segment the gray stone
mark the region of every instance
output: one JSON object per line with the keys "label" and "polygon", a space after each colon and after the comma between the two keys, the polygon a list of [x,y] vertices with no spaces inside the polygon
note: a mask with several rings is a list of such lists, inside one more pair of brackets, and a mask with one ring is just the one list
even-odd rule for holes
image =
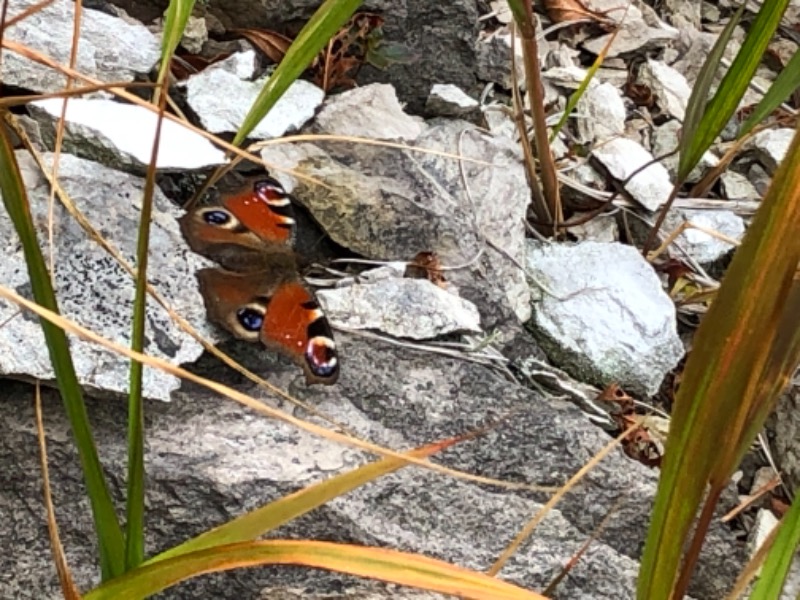
{"label": "gray stone", "polygon": [[537,293],[530,327],[552,361],[573,376],[603,386],[615,381],[628,390],[649,395],[657,391],[665,375],[676,366],[684,351],[676,330],[675,308],[652,268],[635,248],[627,245],[587,242],[575,245],[544,245],[529,243],[527,265]]}
{"label": "gray stone", "polygon": [[747,147],[754,148],[760,161],[767,169],[771,173],[773,173],[784,157],[795,134],[795,130],[791,128],[783,128],[779,129],[767,129],[759,132],[754,135],[752,140],[748,143]]}
{"label": "gray stone", "polygon": [[[93,241],[56,201],[55,208],[55,282],[60,310],[65,316],[111,340],[129,347],[134,289],[132,278]],[[143,186],[144,182],[138,178],[62,153],[59,163],[59,180],[76,205],[130,263],[134,260]],[[149,280],[171,306],[203,334],[214,339],[205,321],[205,312],[193,272],[203,263],[183,242],[176,220],[180,212],[156,189],[150,244]],[[0,303],[0,349],[0,373],[49,381],[55,379],[39,321],[9,303]],[[126,359],[92,344],[75,339],[70,344],[79,381],[86,388],[103,394],[128,392],[129,363]],[[179,328],[154,300],[148,299],[145,352],[177,364],[194,361],[202,354],[202,347]],[[30,285],[22,251],[10,220],[4,217],[0,222],[0,237],[4,242],[0,264],[0,283],[27,297],[31,296]],[[27,187],[34,221],[38,228],[42,247],[46,250],[47,201],[49,186],[28,157],[20,153],[19,159]],[[180,383],[178,378],[147,367],[144,372],[144,397],[167,400]]]}
{"label": "gray stone", "polygon": [[638,82],[649,87],[653,93],[661,111],[682,121],[684,117],[686,108],[691,92],[691,88],[683,75],[672,67],[660,61],[648,59],[642,66],[639,72]]}
{"label": "gray stone", "polygon": [[328,99],[314,121],[313,128],[320,133],[335,135],[360,137],[390,141],[414,141],[426,127],[422,119],[405,114],[392,86],[385,84],[373,84],[351,90]]}
{"label": "gray stone", "polygon": [[732,200],[737,200],[741,199],[748,200],[754,200],[761,199],[754,186],[746,176],[731,170],[726,170],[720,177],[720,183],[726,198]]}
{"label": "gray stone", "polygon": [[[321,181],[325,187],[279,174],[275,174],[307,206],[334,241],[368,258],[384,260],[409,260],[422,250],[436,252],[444,266],[464,266],[448,273],[448,280],[458,287],[464,296],[477,304],[484,318],[500,304],[510,306],[523,321],[529,314],[528,290],[522,270],[524,230],[523,220],[529,200],[525,176],[518,148],[509,140],[497,139],[462,121],[443,121],[423,131],[415,141],[416,147],[478,159],[482,163],[456,161],[449,157],[364,144],[300,144],[272,146],[261,151],[266,162]],[[398,122],[396,115],[366,111],[361,117],[363,129],[383,133],[382,123],[389,123],[389,135],[406,135],[405,131],[390,124]],[[345,113],[345,126],[330,123],[327,129],[337,133],[350,132],[351,114]],[[482,296],[490,292],[499,294],[492,302]]]}
{"label": "gray stone", "polygon": [[[439,464],[489,477],[548,486],[561,485],[609,442],[608,435],[591,425],[573,405],[526,390],[483,366],[343,335],[339,337],[345,367],[337,387],[304,390],[300,396],[362,437],[395,448],[410,448],[453,437],[498,421],[498,415],[512,415],[484,436],[455,446],[433,458]],[[248,411],[188,384],[171,405],[147,407],[147,554],[162,550],[242,513],[374,458]],[[273,532],[271,538],[319,539],[403,549],[442,559],[484,572],[549,495],[480,485],[412,467],[381,478]],[[542,590],[592,535],[597,536],[558,587],[560,597],[622,600],[635,598],[635,579],[658,473],[632,461],[617,449],[591,470],[578,487],[560,501],[499,575],[532,590]],[[0,508],[13,525],[0,529],[0,543],[22,568],[6,569],[0,577],[1,597],[20,597],[19,590],[39,599],[59,597],[42,511],[38,464],[29,387],[0,382]],[[45,393],[50,472],[60,530],[69,563],[82,590],[97,582],[90,513],[82,495],[78,466],[66,423],[55,394]],[[222,600],[260,597],[281,598],[289,591],[301,589],[303,599],[327,592],[333,597],[360,597],[368,589],[378,598],[396,596],[370,583],[317,569],[249,569],[190,581],[161,595],[165,598],[214,597]],[[742,563],[742,552],[733,536],[715,523],[711,543],[704,548],[696,584],[691,591],[698,598],[720,598]],[[125,454],[125,406],[119,403],[88,400],[112,491],[124,490]],[[282,386],[297,378],[296,367],[283,363],[269,366],[270,377]],[[196,367],[223,383],[231,378],[227,371],[205,362]],[[598,530],[612,505],[615,515]],[[254,387],[243,390],[262,395]]]}
{"label": "gray stone", "polygon": [[471,303],[423,279],[386,278],[370,284],[356,284],[331,290],[320,290],[317,295],[329,319],[338,326],[343,326],[349,329],[362,329],[377,330],[395,337],[420,340],[431,339],[453,332],[480,332],[480,316],[476,307]]}
{"label": "gray stone", "polygon": [[[157,113],[137,105],[121,103],[99,98],[85,99],[71,99],[67,106],[65,135],[62,148],[68,153],[124,170],[144,174],[150,164],[158,117]],[[209,141],[190,129],[165,118],[162,123],[158,156],[156,167],[160,170],[178,170],[195,169],[227,163],[225,154]],[[63,100],[52,98],[29,103],[30,113],[40,125],[46,143],[52,150],[54,146],[56,127],[62,111]]]}
{"label": "gray stone", "polygon": [[202,50],[204,44],[208,39],[208,31],[205,19],[193,16],[188,17],[181,41],[181,45],[189,52],[193,54],[199,54]]}
{"label": "gray stone", "polygon": [[[160,58],[160,44],[158,39],[142,25],[129,23],[99,11],[83,8],[81,18],[81,32],[78,47],[76,69],[84,75],[105,82],[131,81],[138,75],[147,74]],[[56,0],[4,31],[4,39],[21,43],[63,65],[68,65],[73,41],[74,3],[67,0]],[[65,88],[65,76],[55,70],[7,50],[3,53],[2,78],[4,85],[16,86],[38,92],[53,92]],[[15,0],[13,4],[9,4],[8,17],[13,17],[36,5],[36,0]]]}
{"label": "gray stone", "polygon": [[[513,83],[511,58],[511,34],[508,29],[503,28],[481,37],[476,43],[476,62],[475,67],[478,78],[483,81],[493,82],[505,89],[512,89]],[[524,88],[526,80],[524,68],[524,60],[520,40],[517,38],[515,45],[515,74],[518,87]],[[540,60],[546,56],[546,50],[540,48]]]}
{"label": "gray stone", "polygon": [[[593,149],[592,154],[609,172],[618,181],[624,184],[626,191],[645,208],[650,211],[655,211],[666,201],[670,194],[673,186],[666,168],[658,162],[653,162],[653,156],[638,143],[630,139],[619,137],[611,140]],[[642,169],[645,164],[650,164],[646,168]],[[633,173],[637,174],[629,179]]]}
{"label": "gray stone", "polygon": [[[661,162],[667,169],[671,177],[677,177],[680,154],[674,152],[678,147],[683,124],[678,119],[672,119],[653,129],[652,136],[652,152],[654,156],[661,158]],[[708,169],[717,165],[720,161],[710,149],[704,153],[698,163],[688,175],[687,182],[694,183],[699,182]]]}
{"label": "gray stone", "polygon": [[[745,231],[744,219],[729,210],[708,210],[672,209],[665,219],[663,230],[665,233],[670,232],[687,221],[704,229],[714,231],[727,237],[737,242],[741,241]],[[700,264],[707,266],[714,263],[731,252],[735,248],[733,244],[695,228],[690,227],[678,236],[675,241],[686,253]]]}
{"label": "gray stone", "polygon": [[576,108],[576,123],[579,139],[587,143],[598,143],[623,134],[625,130],[626,109],[618,89],[609,83],[603,83],[598,85],[592,85],[580,99]]}
{"label": "gray stone", "polygon": [[[266,82],[266,78],[251,82],[243,80],[225,68],[216,68],[212,66],[189,78],[185,83],[188,103],[199,118],[204,128],[211,133],[237,132]],[[312,83],[298,79],[288,89],[275,105],[248,136],[255,139],[270,139],[282,136],[288,132],[297,131],[314,116],[324,97],[324,92]]]}
{"label": "gray stone", "polygon": [[458,87],[451,84],[435,84],[432,88],[425,107],[427,114],[437,116],[462,116],[476,113],[479,107],[478,101],[468,95]]}

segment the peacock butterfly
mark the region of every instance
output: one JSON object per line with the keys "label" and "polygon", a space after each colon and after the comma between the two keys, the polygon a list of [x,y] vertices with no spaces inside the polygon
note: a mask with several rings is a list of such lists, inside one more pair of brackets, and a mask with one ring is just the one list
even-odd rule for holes
{"label": "peacock butterfly", "polygon": [[181,230],[192,250],[218,263],[222,268],[203,268],[197,275],[209,319],[243,340],[262,343],[287,355],[302,367],[308,383],[334,384],[340,374],[336,347],[331,328],[314,295],[304,284],[298,272],[297,258],[293,249],[296,223],[292,201],[278,181],[265,176],[250,181],[231,193],[222,195],[218,205],[194,208],[179,219]]}

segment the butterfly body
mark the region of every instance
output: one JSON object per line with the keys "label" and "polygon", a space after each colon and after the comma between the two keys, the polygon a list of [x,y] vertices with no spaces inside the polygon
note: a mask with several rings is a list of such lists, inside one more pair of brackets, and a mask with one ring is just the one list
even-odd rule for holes
{"label": "butterfly body", "polygon": [[303,367],[307,382],[331,384],[337,380],[339,371],[338,358],[331,328],[314,295],[303,283],[298,273],[296,256],[292,247],[296,223],[290,199],[278,182],[270,178],[260,178],[234,193],[223,197],[219,206],[200,207],[189,212],[180,219],[181,229],[191,248],[221,265],[223,269],[209,268],[197,273],[209,319],[241,339],[253,342],[261,341],[266,346],[286,354]]}

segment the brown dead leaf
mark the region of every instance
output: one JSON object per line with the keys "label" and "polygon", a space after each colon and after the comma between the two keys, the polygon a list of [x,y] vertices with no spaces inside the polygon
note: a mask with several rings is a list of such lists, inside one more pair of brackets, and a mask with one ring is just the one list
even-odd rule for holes
{"label": "brown dead leaf", "polygon": [[282,60],[292,42],[292,40],[286,36],[277,32],[269,30],[256,28],[248,28],[246,29],[234,29],[229,32],[238,35],[247,39],[258,50],[270,60],[277,64]]}
{"label": "brown dead leaf", "polygon": [[550,19],[555,23],[590,20],[600,24],[604,29],[615,25],[614,22],[602,13],[592,10],[584,5],[580,0],[544,0],[543,5]]}

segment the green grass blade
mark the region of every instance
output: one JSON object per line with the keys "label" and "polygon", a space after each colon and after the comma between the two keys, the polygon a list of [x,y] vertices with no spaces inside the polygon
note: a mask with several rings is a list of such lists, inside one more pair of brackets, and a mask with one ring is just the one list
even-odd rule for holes
{"label": "green grass blade", "polygon": [[241,144],[272,108],[278,100],[308,66],[320,51],[348,20],[361,4],[363,0],[326,0],[318,9],[291,45],[283,59],[266,83],[244,120],[232,143],[237,146]]}
{"label": "green grass blade", "polygon": [[176,49],[182,38],[188,19],[192,12],[195,2],[194,0],[170,0],[165,16],[164,29],[162,35],[162,45],[161,62],[157,81],[164,81],[169,71],[171,60]]}
{"label": "green grass blade", "polygon": [[[151,159],[147,174],[143,196],[137,243],[136,282],[131,337],[131,349],[141,353],[144,348],[145,326],[147,306],[147,273],[150,227],[158,151],[167,94],[163,92],[169,75],[169,66],[174,52],[183,34],[184,27],[194,5],[193,0],[172,0],[169,5],[162,42],[162,61],[156,95],[159,105],[159,118],[155,134]],[[139,565],[144,559],[144,519],[145,505],[144,430],[143,381],[144,366],[139,361],[131,361],[129,376],[128,427],[128,453],[125,551],[126,569],[131,569]]]}
{"label": "green grass blade", "polygon": [[752,79],[764,52],[781,19],[789,0],[765,0],[748,32],[740,50],[712,98],[706,106],[705,101],[714,73],[721,59],[730,25],[723,32],[704,66],[704,72],[707,66],[711,73],[701,72],[690,99],[681,140],[678,180],[683,182],[732,116]]}
{"label": "green grass blade", "polygon": [[712,491],[721,488],[753,435],[762,425],[780,388],[794,369],[800,347],[799,314],[800,296],[795,278],[800,255],[800,237],[796,234],[800,219],[800,133],[796,135],[743,241],[726,273],[719,291],[695,336],[694,347],[684,370],[683,381],[676,398],[657,496],[639,577],[638,597],[644,600],[665,600],[669,597],[680,562],[685,541],[708,483],[713,484]]}
{"label": "green grass blade", "polygon": [[753,589],[750,600],[771,600],[780,598],[783,584],[788,574],[795,553],[800,543],[800,497],[796,497],[789,510],[783,517],[774,543],[768,554],[761,571],[760,577]]}
{"label": "green grass blade", "polygon": [[[42,319],[41,324],[48,348],[52,365],[78,451],[90,502],[97,536],[102,577],[106,580],[124,573],[124,544],[122,532],[101,466],[91,431],[81,390],[74,368],[67,338],[63,330]],[[34,298],[37,303],[57,313],[58,307],[50,276],[40,249],[29,208],[27,196],[13,149],[4,130],[0,134],[0,187],[3,202],[22,243]]]}
{"label": "green grass blade", "polygon": [[115,580],[104,584],[86,594],[83,600],[132,600],[152,595],[180,582],[201,574],[250,567],[274,565],[293,565],[309,568],[318,568],[437,592],[453,597],[486,600],[547,600],[542,596],[477,571],[473,571],[421,555],[374,547],[305,540],[272,540],[234,544],[212,548],[145,565]]}
{"label": "green grass blade", "polygon": [[738,136],[741,137],[747,134],[754,126],[762,121],[785,101],[800,85],[800,51],[796,51],[786,66],[779,74],[767,92],[747,119],[741,125]]}

